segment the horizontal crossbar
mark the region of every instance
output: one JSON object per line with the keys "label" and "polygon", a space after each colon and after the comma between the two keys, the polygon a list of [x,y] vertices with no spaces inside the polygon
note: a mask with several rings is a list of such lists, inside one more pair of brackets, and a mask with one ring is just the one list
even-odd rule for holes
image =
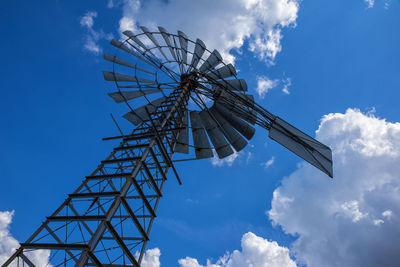
{"label": "horizontal crossbar", "polygon": [[69,194],[69,197],[74,198],[83,198],[100,197],[109,197],[116,196],[120,195],[120,192],[116,191],[112,191],[114,192],[102,192],[84,193],[79,193]]}
{"label": "horizontal crossbar", "polygon": [[140,159],[140,157],[128,157],[126,158],[114,159],[108,160],[104,160],[100,162],[103,164],[110,164],[115,163],[126,162],[135,161]]}
{"label": "horizontal crossbar", "polygon": [[89,216],[51,216],[47,217],[48,220],[53,221],[98,221],[103,220],[107,217],[105,216],[99,215],[93,216],[87,215]]}

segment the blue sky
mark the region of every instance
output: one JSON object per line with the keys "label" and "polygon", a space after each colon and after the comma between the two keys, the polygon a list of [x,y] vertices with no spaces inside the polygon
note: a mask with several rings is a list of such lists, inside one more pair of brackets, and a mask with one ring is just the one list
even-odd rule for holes
{"label": "blue sky", "polygon": [[[171,178],[166,185],[148,248],[160,248],[162,266],[178,266],[178,260],[187,257],[195,258],[204,266],[207,259],[214,263],[227,252],[241,251],[241,238],[247,232],[290,249],[290,258],[300,266],[368,266],[346,256],[349,252],[342,252],[342,261],[326,263],[309,255],[307,244],[298,241],[308,233],[301,219],[310,206],[301,199],[307,197],[306,185],[298,180],[303,179],[322,192],[328,187],[341,191],[343,187],[360,186],[346,181],[367,180],[368,173],[351,172],[351,154],[358,159],[354,164],[372,167],[370,173],[380,174],[380,167],[397,159],[399,122],[400,54],[400,0],[381,0],[325,1],[305,0],[300,2],[279,0],[264,1],[268,7],[278,3],[295,3],[296,8],[277,15],[272,7],[261,14],[252,11],[245,14],[263,26],[250,25],[247,32],[234,23],[220,31],[250,34],[240,43],[237,36],[228,37],[235,44],[230,46],[218,39],[216,27],[200,26],[195,22],[215,20],[228,14],[240,14],[238,0],[227,10],[205,4],[192,22],[182,22],[188,12],[174,7],[179,1],[163,2],[152,0],[135,6],[133,1],[116,2],[104,1],[11,1],[3,3],[0,13],[0,27],[3,39],[0,45],[2,51],[0,121],[1,170],[0,211],[15,211],[8,234],[23,242],[84,178],[88,175],[117,143],[100,141],[102,137],[119,134],[108,114],[121,111],[106,94],[111,86],[102,79],[101,71],[111,67],[102,60],[102,52],[114,52],[108,42],[110,37],[119,38],[119,30],[126,26],[126,18],[136,23],[163,25],[171,32],[182,29],[190,39],[203,38],[234,60],[240,76],[247,81],[250,93],[254,94],[258,103],[313,136],[318,127],[322,127],[317,137],[337,149],[337,177],[332,180],[304,166],[300,159],[269,139],[267,130],[258,128],[251,144],[231,163],[213,164],[210,159],[176,164],[183,182],[181,187]],[[353,199],[348,195],[332,194],[332,201],[323,205],[341,207],[341,212],[353,217],[348,221],[339,221],[351,235],[345,238],[345,231],[331,233],[339,240],[350,241],[367,234],[367,230],[352,237],[350,229],[370,218],[377,227],[376,238],[398,245],[399,237],[384,234],[392,231],[397,219],[394,208],[400,192],[392,192],[393,197],[379,204],[383,218],[393,218],[384,223],[371,211],[377,202],[367,202],[367,190]],[[277,50],[257,47],[256,39],[278,31],[281,37]],[[291,207],[283,206],[276,192],[305,204]],[[360,144],[366,145],[349,155],[339,140],[348,140],[347,144],[353,148]],[[79,22],[90,12],[95,12],[92,25],[88,27]],[[396,164],[390,166],[392,180],[386,184],[397,185]],[[400,260],[395,252],[385,256],[389,266]],[[300,188],[294,193],[290,190],[297,182]],[[267,91],[262,98],[257,92],[263,89]],[[318,221],[319,213],[312,213],[311,217]],[[369,190],[383,186],[369,184]],[[388,150],[377,151],[388,143]],[[339,245],[327,237],[331,246]],[[335,113],[321,122],[322,116]],[[288,222],[291,213],[295,226]],[[360,249],[360,253],[368,253],[368,248]],[[118,118],[126,128],[132,127]],[[268,215],[271,209],[279,215]],[[342,214],[336,211],[334,220]],[[378,199],[378,194],[368,199]],[[349,127],[341,130],[341,124]],[[288,92],[283,92],[286,83]]]}

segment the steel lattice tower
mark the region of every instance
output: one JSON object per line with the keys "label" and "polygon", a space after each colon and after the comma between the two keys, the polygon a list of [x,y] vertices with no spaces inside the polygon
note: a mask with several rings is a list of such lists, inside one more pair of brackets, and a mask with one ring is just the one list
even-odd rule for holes
{"label": "steel lattice tower", "polygon": [[[174,177],[181,183],[172,159],[174,153],[194,154],[196,159],[213,157],[213,150],[221,159],[243,149],[254,134],[254,124],[267,129],[270,137],[332,177],[332,158],[330,149],[255,103],[252,96],[245,93],[247,86],[244,80],[237,79],[234,67],[230,64],[224,64],[217,50],[209,51],[201,40],[192,41],[180,30],[177,35],[169,33],[161,26],[158,31],[152,32],[141,26],[142,33],[134,34],[129,31],[123,32],[128,38],[123,43],[113,39],[110,43],[134,60],[135,64],[116,56],[105,54],[105,59],[113,63],[113,72],[103,72],[105,80],[114,82],[119,90],[108,94],[118,103],[126,103],[130,111],[122,116],[137,127],[129,134],[106,138],[120,140],[118,145],[59,207],[14,253],[2,266],[13,266],[20,263],[35,267],[30,251],[42,249],[50,250],[50,262],[55,266],[133,266],[140,267],[167,176]],[[143,105],[136,109],[129,103],[133,100],[142,101]],[[189,128],[193,140],[192,145],[189,141]],[[160,95],[160,98],[150,99],[150,95]],[[122,72],[116,72],[119,66],[123,67]]]}

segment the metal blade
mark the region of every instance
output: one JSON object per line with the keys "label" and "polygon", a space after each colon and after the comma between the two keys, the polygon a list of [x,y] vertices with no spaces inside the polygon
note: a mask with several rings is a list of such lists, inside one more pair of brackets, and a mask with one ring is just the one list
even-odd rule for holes
{"label": "metal blade", "polygon": [[250,95],[242,94],[236,93],[238,94],[231,94],[225,91],[222,91],[220,96],[217,100],[217,104],[218,103],[222,105],[231,112],[235,114],[250,123],[254,125],[257,119],[257,112],[251,108],[254,106],[254,96]]}
{"label": "metal blade", "polygon": [[213,153],[208,139],[205,131],[198,111],[191,111],[190,114],[190,118],[192,131],[193,141],[195,149],[196,158],[198,159],[207,158],[213,157]]}
{"label": "metal blade", "polygon": [[104,53],[104,59],[111,62],[115,63],[132,68],[145,72],[150,74],[154,75],[156,74],[145,69],[138,67],[137,66],[132,64],[129,62],[110,54]]}
{"label": "metal blade", "polygon": [[212,117],[210,115],[207,110],[202,110],[199,114],[205,128],[216,151],[218,155],[221,159],[226,157],[234,153],[234,152],[228,143],[225,139],[223,134],[219,127]]}
{"label": "metal blade", "polygon": [[236,71],[232,64],[228,64],[207,74],[208,77],[214,80],[218,80],[234,76],[236,76]]}
{"label": "metal blade", "polygon": [[185,110],[183,119],[183,123],[182,127],[184,127],[184,129],[178,132],[177,137],[173,150],[176,152],[188,154],[189,152],[189,131],[188,116],[188,112],[189,111]]}
{"label": "metal blade", "polygon": [[153,43],[158,49],[163,56],[167,61],[169,60],[166,56],[162,49],[157,40],[153,35],[146,27],[142,26],[139,27],[142,29],[142,30],[146,35]]}
{"label": "metal blade", "polygon": [[130,112],[129,112],[122,116],[136,126],[142,122],[150,119],[146,110],[146,107],[150,114],[151,113],[155,111],[156,111],[157,107],[161,105],[166,99],[166,97],[162,97],[153,101],[146,105],[140,107]]}
{"label": "metal blade", "polygon": [[128,37],[141,47],[146,51],[148,51],[149,50],[146,45],[137,38],[136,35],[131,32],[132,31],[126,30],[128,31],[124,31],[123,34]]}
{"label": "metal blade", "polygon": [[136,77],[118,73],[103,71],[103,75],[105,80],[108,81],[114,81],[127,82],[150,83],[154,84],[158,82],[142,78]]}
{"label": "metal blade", "polygon": [[269,137],[285,147],[308,162],[328,175],[328,176],[333,177],[332,162],[332,153],[330,148],[304,133],[280,118],[276,116],[276,118],[272,123],[269,133]]}
{"label": "metal blade", "polygon": [[255,128],[251,126],[231,112],[224,107],[220,104],[219,103],[215,103],[215,108],[226,120],[230,122],[233,127],[239,132],[247,139],[249,140],[254,136],[255,132]]}
{"label": "metal blade", "polygon": [[179,40],[181,49],[182,61],[185,64],[187,64],[187,55],[188,43],[188,39],[186,35],[186,34],[181,31],[178,31]]}
{"label": "metal blade", "polygon": [[206,48],[205,44],[199,39],[197,39],[196,42],[194,52],[190,66],[195,69],[202,56],[203,55]]}
{"label": "metal blade", "polygon": [[250,110],[246,108],[232,105],[224,102],[217,102],[222,105],[226,108],[232,113],[237,115],[237,116],[250,123],[254,125],[257,119],[257,112],[253,111],[255,110]]}
{"label": "metal blade", "polygon": [[252,95],[241,93],[228,92],[225,90],[221,90],[220,95],[218,99],[218,101],[223,101],[231,103],[234,105],[241,105],[247,107],[254,107],[254,96]]}
{"label": "metal blade", "polygon": [[216,85],[213,87],[217,88],[220,87],[224,88],[224,87],[230,90],[237,91],[247,91],[248,88],[246,83],[244,79],[233,79],[231,80],[224,80],[218,81]]}
{"label": "metal blade", "polygon": [[238,152],[244,148],[247,144],[247,142],[234,128],[215,108],[216,107],[211,107],[209,110],[212,116],[217,120],[219,125],[222,127],[223,131],[222,131],[226,138],[233,147]]}
{"label": "metal blade", "polygon": [[150,89],[152,90],[147,90],[129,91],[125,91],[109,93],[107,94],[112,98],[113,98],[116,103],[120,103],[146,95],[155,93],[160,92],[162,91],[158,89]]}
{"label": "metal blade", "polygon": [[132,85],[120,85],[117,87],[121,88],[125,88],[123,89],[130,88],[136,88],[141,89],[139,88],[146,89],[150,89],[148,88],[155,89],[164,89],[162,88],[156,84],[134,84]]}
{"label": "metal blade", "polygon": [[116,47],[132,55],[148,64],[153,66],[155,65],[149,62],[149,61],[145,59],[141,56],[130,49],[118,40],[112,39],[110,43],[115,47]]}
{"label": "metal blade", "polygon": [[218,51],[216,50],[214,50],[203,64],[200,66],[199,71],[203,73],[205,73],[207,72],[222,62],[222,58]]}
{"label": "metal blade", "polygon": [[162,36],[165,41],[165,42],[168,47],[171,54],[175,61],[177,61],[177,57],[176,55],[170,39],[170,35],[167,31],[167,30],[162,27],[159,26],[158,29],[159,29]]}

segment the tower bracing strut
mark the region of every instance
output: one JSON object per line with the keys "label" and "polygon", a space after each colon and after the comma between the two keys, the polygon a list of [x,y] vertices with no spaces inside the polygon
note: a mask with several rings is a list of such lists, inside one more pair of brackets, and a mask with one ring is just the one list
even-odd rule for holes
{"label": "tower bracing strut", "polygon": [[[30,250],[43,249],[54,251],[51,255],[51,261],[75,266],[140,266],[155,216],[169,168],[174,168],[171,158],[173,151],[171,145],[174,139],[174,130],[182,127],[182,122],[176,114],[183,113],[187,104],[190,84],[186,83],[174,90],[158,108],[158,115],[150,114],[150,119],[134,130],[131,135],[123,136],[120,145],[113,150],[110,154],[82,183],[62,204],[37,230],[14,254],[3,266],[7,266],[18,257],[29,266],[34,266],[29,257]],[[137,136],[133,141],[130,136]]]}

